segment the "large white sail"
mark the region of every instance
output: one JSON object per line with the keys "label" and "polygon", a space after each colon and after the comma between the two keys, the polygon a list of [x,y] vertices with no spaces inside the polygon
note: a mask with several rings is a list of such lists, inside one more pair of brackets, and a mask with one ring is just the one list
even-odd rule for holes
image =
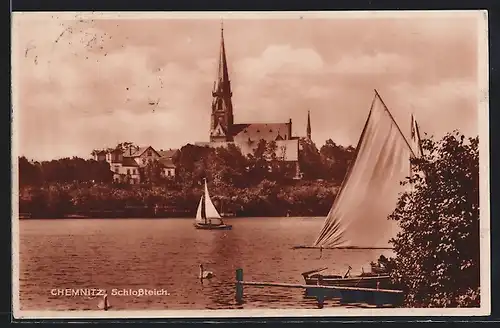
{"label": "large white sail", "polygon": [[404,191],[400,183],[409,175],[411,149],[407,141],[378,94],[376,94],[367,120],[357,147],[356,157],[346,176],[322,229],[313,246],[332,247],[390,248],[389,240],[395,236],[398,230],[397,223],[387,218],[396,209],[399,194]]}
{"label": "large white sail", "polygon": [[203,196],[201,196],[200,199],[199,204],[197,210],[195,221],[200,223],[203,222],[202,210],[203,200]]}
{"label": "large white sail", "polygon": [[208,187],[206,181],[205,182],[205,193],[204,197],[205,203],[205,213],[207,220],[211,220],[212,224],[218,225],[216,224],[222,224],[221,217],[219,213],[212,202],[208,191]]}

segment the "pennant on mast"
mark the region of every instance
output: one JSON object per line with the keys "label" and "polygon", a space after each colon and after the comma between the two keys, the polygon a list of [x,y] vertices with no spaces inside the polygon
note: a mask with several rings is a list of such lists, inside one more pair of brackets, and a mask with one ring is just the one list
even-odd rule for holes
{"label": "pennant on mast", "polygon": [[416,121],[414,116],[412,113],[411,118],[411,137],[410,139],[412,144],[412,148],[415,153],[416,157],[420,158],[423,154],[421,143],[419,130],[417,121]]}

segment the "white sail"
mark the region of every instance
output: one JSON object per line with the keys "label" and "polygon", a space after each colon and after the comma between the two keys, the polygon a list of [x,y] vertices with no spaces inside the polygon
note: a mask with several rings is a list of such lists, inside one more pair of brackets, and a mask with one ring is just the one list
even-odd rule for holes
{"label": "white sail", "polygon": [[208,187],[206,181],[205,182],[205,198],[204,196],[205,204],[205,214],[208,221],[209,219],[213,225],[222,224],[221,217],[219,213],[212,202],[208,191]]}
{"label": "white sail", "polygon": [[199,204],[197,210],[196,217],[195,221],[198,222],[203,222],[202,212],[203,196],[200,199]]}
{"label": "white sail", "polygon": [[400,184],[409,174],[411,149],[396,123],[378,95],[376,94],[367,120],[358,144],[356,157],[346,176],[322,229],[313,246],[332,247],[390,248],[389,240],[395,236],[398,230],[397,223],[387,219],[396,207],[399,195],[404,189]]}

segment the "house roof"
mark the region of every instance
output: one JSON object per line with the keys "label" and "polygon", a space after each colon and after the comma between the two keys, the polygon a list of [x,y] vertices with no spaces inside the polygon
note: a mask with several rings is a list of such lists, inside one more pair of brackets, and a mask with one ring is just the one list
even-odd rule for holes
{"label": "house roof", "polygon": [[179,150],[177,149],[171,149],[167,150],[162,150],[156,152],[163,158],[170,158]]}
{"label": "house roof", "polygon": [[149,146],[145,147],[140,147],[128,149],[123,153],[124,158],[125,157],[138,157],[140,156],[149,149],[150,149],[156,153],[160,156],[161,156],[153,147]]}
{"label": "house roof", "polygon": [[139,167],[139,164],[131,157],[123,157],[122,163],[121,161],[122,166],[127,167]]}
{"label": "house roof", "polygon": [[172,158],[168,158],[162,157],[164,158],[160,158],[159,161],[162,166],[166,168],[175,168],[175,166],[171,159]]}

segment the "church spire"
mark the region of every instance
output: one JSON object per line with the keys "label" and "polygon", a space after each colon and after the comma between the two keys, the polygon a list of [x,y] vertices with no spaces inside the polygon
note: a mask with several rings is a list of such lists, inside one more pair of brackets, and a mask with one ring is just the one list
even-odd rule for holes
{"label": "church spire", "polygon": [[232,92],[229,77],[227,59],[224,38],[224,30],[222,20],[221,22],[221,27],[220,50],[217,70],[217,74],[212,93],[213,98],[212,105],[212,110],[210,132],[210,137],[211,141],[231,141],[231,129],[233,124],[233,120]]}
{"label": "church spire", "polygon": [[229,78],[226,53],[225,49],[224,34],[223,22],[221,20],[221,34],[220,49],[217,74],[216,80],[214,84],[214,88],[213,93],[217,93],[226,92],[231,95],[232,95]]}
{"label": "church spire", "polygon": [[311,127],[310,116],[310,112],[308,109],[307,123],[307,127],[306,131],[307,129],[307,137],[310,141],[311,139]]}

